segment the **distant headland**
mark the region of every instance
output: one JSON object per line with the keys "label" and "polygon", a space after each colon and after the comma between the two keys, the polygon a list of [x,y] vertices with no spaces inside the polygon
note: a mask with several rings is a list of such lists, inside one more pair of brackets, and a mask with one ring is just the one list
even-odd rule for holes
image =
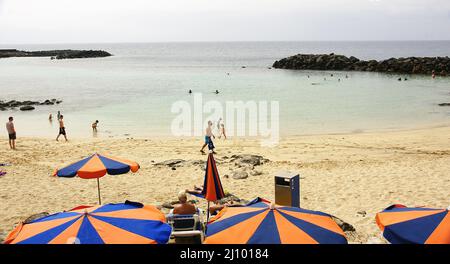
{"label": "distant headland", "polygon": [[333,54],[321,54],[317,55],[305,54],[300,54],[276,61],[273,65],[274,68],[282,69],[303,70],[325,70],[348,71],[358,71],[407,74],[432,74],[446,76],[450,74],[450,57],[420,57],[398,58],[393,58],[381,61],[371,60],[367,61],[361,60],[353,56],[349,57]]}
{"label": "distant headland", "polygon": [[0,58],[21,57],[49,57],[52,59],[68,59],[83,58],[87,58],[108,57],[113,55],[105,51],[99,50],[60,50],[38,51],[23,51],[15,49],[0,49]]}

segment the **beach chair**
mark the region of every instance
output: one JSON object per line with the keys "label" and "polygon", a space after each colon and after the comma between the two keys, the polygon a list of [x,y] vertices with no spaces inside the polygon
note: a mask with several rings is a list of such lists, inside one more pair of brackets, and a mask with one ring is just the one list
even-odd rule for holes
{"label": "beach chair", "polygon": [[171,238],[175,240],[175,244],[202,244],[204,237],[203,213],[199,208],[197,213],[192,215],[179,215],[173,214],[173,208],[167,216],[167,223],[172,227],[172,231]]}

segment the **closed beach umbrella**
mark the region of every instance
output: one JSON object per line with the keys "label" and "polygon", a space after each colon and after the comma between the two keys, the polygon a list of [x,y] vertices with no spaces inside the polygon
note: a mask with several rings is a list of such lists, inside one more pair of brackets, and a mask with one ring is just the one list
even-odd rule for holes
{"label": "closed beach umbrella", "polygon": [[212,153],[211,152],[208,156],[207,162],[204,182],[202,194],[203,194],[206,200],[211,201],[216,201],[221,199],[225,196],[219,176],[219,175],[214,157]]}
{"label": "closed beach umbrella", "polygon": [[275,205],[264,199],[257,198],[246,206],[242,207],[227,207],[220,211],[219,214],[208,223],[205,243],[208,244],[347,244],[347,240],[343,231],[333,220],[330,215],[320,212],[307,210],[299,208]]}
{"label": "closed beach umbrella", "polygon": [[378,225],[383,232],[383,236],[390,242],[394,244],[450,244],[450,215],[448,209],[413,208],[409,208],[402,205],[392,205],[376,215],[376,221]]}
{"label": "closed beach umbrella", "polygon": [[68,243],[91,244],[164,244],[168,242],[171,232],[171,227],[165,223],[165,215],[155,207],[127,201],[128,202],[117,204],[109,204],[95,207],[83,206],[75,208],[69,211],[59,213],[34,220],[28,223],[23,223],[16,227],[8,236],[4,242],[8,244],[64,244]]}
{"label": "closed beach umbrella", "polygon": [[204,182],[202,194],[208,202],[208,210],[207,215],[209,219],[209,205],[210,201],[216,201],[221,199],[225,196],[217,168],[216,163],[214,159],[213,153],[209,153],[207,161]]}
{"label": "closed beach umbrella", "polygon": [[64,168],[55,170],[54,176],[63,177],[73,177],[77,176],[84,179],[97,179],[98,190],[99,204],[101,204],[100,188],[99,179],[107,174],[112,175],[124,174],[130,172],[128,171],[137,172],[140,167],[138,163],[118,158],[115,158],[98,154],[95,154],[82,160],[72,164]]}

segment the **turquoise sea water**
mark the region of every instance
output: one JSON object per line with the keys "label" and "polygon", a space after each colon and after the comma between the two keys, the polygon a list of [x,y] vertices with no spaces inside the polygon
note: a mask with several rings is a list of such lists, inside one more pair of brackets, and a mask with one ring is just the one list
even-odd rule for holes
{"label": "turquoise sea water", "polygon": [[[232,101],[279,101],[281,134],[286,135],[351,132],[409,128],[450,123],[450,108],[438,107],[437,103],[450,102],[450,78],[432,79],[428,76],[404,76],[373,73],[296,71],[269,69],[274,61],[298,53],[334,53],[357,56],[362,59],[381,59],[406,56],[450,56],[450,42],[234,42],[230,43],[171,43],[54,45],[0,46],[0,48],[14,48],[26,50],[65,49],[101,49],[114,53],[113,57],[93,59],[53,60],[46,58],[18,58],[0,59],[0,100],[42,100],[54,98],[63,99],[63,104],[56,106],[40,106],[33,112],[8,111],[0,113],[0,120],[6,121],[8,116],[14,115],[19,136],[57,136],[57,124],[47,122],[48,114],[61,110],[65,117],[66,126],[70,137],[92,137],[90,125],[96,119],[100,120],[98,137],[129,136],[139,137],[171,135],[170,124],[176,115],[170,112],[172,104],[179,100],[185,100],[192,103],[193,96],[186,93],[190,89],[196,93],[202,93],[203,100]],[[407,77],[408,81],[397,82],[398,77]],[[213,94],[218,89],[220,94]]]}

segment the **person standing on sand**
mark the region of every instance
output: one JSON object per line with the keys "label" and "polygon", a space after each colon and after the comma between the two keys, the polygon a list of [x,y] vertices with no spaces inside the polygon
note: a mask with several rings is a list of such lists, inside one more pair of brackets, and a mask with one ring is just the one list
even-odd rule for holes
{"label": "person standing on sand", "polygon": [[59,137],[62,135],[63,135],[67,143],[68,140],[67,139],[64,123],[63,119],[63,115],[60,115],[59,120],[59,133],[56,139],[56,141],[59,141]]}
{"label": "person standing on sand", "polygon": [[92,125],[93,132],[97,132],[97,126],[99,122],[97,119]]}
{"label": "person standing on sand", "polygon": [[220,126],[222,122],[222,118],[219,118],[218,122],[217,120],[217,126],[216,124],[217,129],[217,133],[220,133]]}
{"label": "person standing on sand", "polygon": [[220,139],[223,134],[225,141],[227,138],[225,130],[224,123],[222,123],[220,124],[221,128],[220,126],[220,130],[219,134],[220,133],[218,138]]}
{"label": "person standing on sand", "polygon": [[205,154],[204,149],[207,145],[208,147],[208,149],[213,151],[214,155],[215,154],[214,149],[215,148],[213,143],[211,137],[215,139],[215,137],[212,132],[212,128],[213,124],[212,121],[208,121],[208,126],[206,129],[205,142],[200,151],[203,154]]}
{"label": "person standing on sand", "polygon": [[50,112],[49,116],[49,120],[51,123],[53,119],[52,118],[52,114]]}
{"label": "person standing on sand", "polygon": [[16,149],[15,144],[16,137],[16,133],[15,128],[13,122],[13,117],[9,117],[8,121],[6,124],[7,131],[9,136],[9,144],[11,149],[14,150]]}
{"label": "person standing on sand", "polygon": [[227,138],[225,133],[225,129],[224,125],[222,117],[221,119],[220,117],[217,123],[217,128],[219,136],[217,137],[220,139],[222,135],[223,135],[226,140]]}

